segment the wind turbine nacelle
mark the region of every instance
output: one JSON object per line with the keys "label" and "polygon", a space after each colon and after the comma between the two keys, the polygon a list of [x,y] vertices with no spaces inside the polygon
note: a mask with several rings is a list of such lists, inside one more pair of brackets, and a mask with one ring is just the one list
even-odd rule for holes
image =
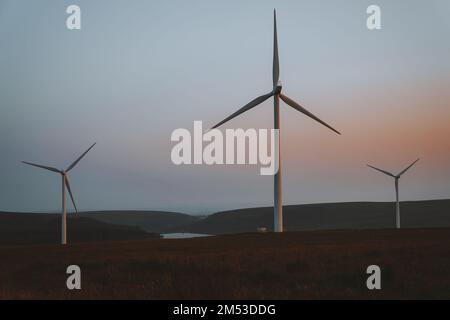
{"label": "wind turbine nacelle", "polygon": [[274,91],[274,94],[280,94],[282,89],[282,86],[281,81],[278,81],[273,91]]}

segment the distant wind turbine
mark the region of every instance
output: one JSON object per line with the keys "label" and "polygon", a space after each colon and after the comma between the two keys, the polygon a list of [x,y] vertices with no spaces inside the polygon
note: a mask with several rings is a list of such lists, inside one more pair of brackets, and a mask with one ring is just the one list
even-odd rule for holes
{"label": "distant wind turbine", "polygon": [[395,175],[389,172],[375,167],[370,165],[368,165],[369,167],[389,176],[393,177],[395,180],[396,203],[396,228],[400,230],[400,222],[401,222],[400,218],[400,214],[399,193],[399,180],[402,175],[408,170],[417,162],[420,160],[418,159],[411,164],[399,173]]}
{"label": "distant wind turbine", "polygon": [[68,166],[66,170],[60,170],[53,167],[45,166],[28,162],[22,161],[25,164],[44,169],[61,174],[62,180],[62,212],[61,235],[61,242],[63,245],[67,244],[67,221],[66,198],[66,186],[68,191],[73,205],[76,212],[78,212],[74,199],[70,186],[68,176],[68,172],[75,167],[82,158],[94,147],[96,143],[95,143],[88,149],[70,165]]}
{"label": "distant wind turbine", "polygon": [[[216,128],[243,113],[255,107],[273,96],[274,98],[274,129],[280,129],[279,104],[279,97],[287,104],[293,108],[318,122],[339,134],[339,132],[329,125],[308,111],[299,104],[290,98],[282,94],[282,86],[279,80],[279,67],[278,44],[277,35],[276,12],[274,9],[274,35],[273,58],[273,90],[266,94],[256,98],[234,113],[222,121],[215,125],[212,129]],[[275,158],[278,164],[279,169],[274,178],[274,232],[283,232],[282,198],[281,175],[280,139],[280,134],[278,134],[278,138],[275,142],[275,149],[276,153]]]}

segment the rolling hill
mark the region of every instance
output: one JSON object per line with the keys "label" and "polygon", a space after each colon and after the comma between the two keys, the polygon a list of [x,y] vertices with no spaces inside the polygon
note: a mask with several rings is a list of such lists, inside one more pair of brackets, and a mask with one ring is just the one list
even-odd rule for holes
{"label": "rolling hill", "polygon": [[[235,210],[220,212],[205,217],[195,216],[173,212],[149,211],[95,211],[69,215],[69,239],[73,236],[75,241],[79,241],[100,238],[113,239],[117,236],[120,240],[139,238],[149,236],[144,233],[157,233],[186,232],[208,234],[228,234],[254,232],[260,227],[265,226],[270,232],[273,228],[273,207],[261,207]],[[339,203],[311,204],[284,206],[284,222],[286,231],[357,229],[373,229],[392,228],[395,224],[395,205],[391,202],[348,202]],[[0,243],[32,243],[31,239],[40,239],[38,243],[53,243],[59,238],[59,226],[60,216],[53,214],[0,213]],[[401,202],[402,228],[419,228],[450,227],[450,200],[432,200],[426,201]],[[104,233],[95,233],[98,228]]]}
{"label": "rolling hill", "polygon": [[[19,213],[14,213],[0,212],[0,245],[27,245],[50,244],[56,244],[60,243],[61,233],[61,216],[57,214]],[[154,234],[148,233],[136,227],[116,225],[101,222],[91,218],[79,217],[68,215],[68,243],[76,243],[98,241],[110,241],[148,239],[158,237],[159,239],[159,234]]]}
{"label": "rolling hill", "polygon": [[[395,226],[395,204],[391,202],[350,202],[346,203],[333,203],[284,206],[283,210],[285,230],[290,231],[337,229],[370,229],[391,228]],[[263,226],[269,230],[273,230],[273,207],[241,209],[216,213],[184,227],[183,230],[195,233],[220,234],[226,234],[250,232],[255,232],[258,227]],[[425,201],[401,202],[401,212],[402,228],[450,227],[450,200],[431,200]]]}
{"label": "rolling hill", "polygon": [[173,212],[149,211],[92,211],[90,212],[85,212],[78,214],[78,216],[92,218],[103,222],[120,225],[134,226],[142,229],[148,232],[161,233],[167,233],[182,229],[186,226],[190,225],[202,219],[202,217]]}

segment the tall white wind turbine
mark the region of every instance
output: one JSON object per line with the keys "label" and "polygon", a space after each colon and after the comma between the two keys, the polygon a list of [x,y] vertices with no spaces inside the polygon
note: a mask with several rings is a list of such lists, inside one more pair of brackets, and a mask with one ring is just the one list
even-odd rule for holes
{"label": "tall white wind turbine", "polygon": [[71,164],[67,168],[66,170],[60,170],[56,168],[32,163],[23,161],[21,161],[25,164],[55,172],[60,174],[62,178],[62,210],[61,231],[61,244],[67,244],[67,219],[66,196],[66,187],[68,191],[73,205],[76,212],[78,212],[70,186],[68,176],[68,172],[73,169],[84,156],[94,147],[96,143],[95,143],[88,149]]}
{"label": "tall white wind turbine", "polygon": [[[274,129],[280,129],[280,122],[279,99],[283,100],[288,105],[339,134],[341,133],[308,111],[299,104],[290,98],[282,94],[282,86],[279,80],[279,66],[278,47],[277,32],[276,13],[274,9],[274,34],[273,57],[273,88],[271,92],[256,98],[234,113],[222,121],[215,125],[212,129],[216,128],[243,113],[255,107],[273,96],[274,98]],[[274,232],[283,232],[282,198],[281,173],[280,138],[280,134],[278,134],[278,138],[275,142],[276,161],[277,161],[279,170],[274,177]]]}
{"label": "tall white wind turbine", "polygon": [[395,181],[396,205],[396,228],[400,230],[401,224],[400,213],[399,192],[399,180],[402,175],[412,167],[415,163],[419,161],[419,159],[417,159],[411,164],[399,173],[395,175],[389,172],[375,167],[370,165],[368,165],[369,167],[389,176],[393,177]]}

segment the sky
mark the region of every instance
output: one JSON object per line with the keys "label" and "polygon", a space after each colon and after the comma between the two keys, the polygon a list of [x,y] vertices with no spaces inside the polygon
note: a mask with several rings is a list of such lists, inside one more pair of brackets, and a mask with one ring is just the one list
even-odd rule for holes
{"label": "sky", "polygon": [[[140,1],[98,0],[94,1],[0,0],[0,211],[58,211],[61,205],[61,180],[56,174],[23,165],[23,160],[64,168],[93,143],[98,144],[70,173],[71,185],[79,210],[141,209],[178,211],[196,214],[273,204],[273,177],[259,175],[259,166],[174,165],[169,157],[174,144],[170,141],[171,133],[178,128],[193,129],[193,120],[201,120],[207,127],[215,124],[254,98],[271,90],[272,80],[273,8],[277,8],[280,73],[284,93],[343,133],[339,136],[285,105],[281,106],[281,139],[284,204],[356,201],[394,201],[394,180],[367,168],[368,163],[397,173],[418,157],[422,158],[400,181],[400,200],[450,198],[450,188],[450,2],[446,0],[418,1],[414,0],[240,1]],[[223,128],[271,128],[273,124],[273,105],[270,100],[226,124]],[[382,30],[368,30],[366,8],[372,4],[380,5]],[[66,8],[73,3],[81,7],[81,30],[68,30]]]}

